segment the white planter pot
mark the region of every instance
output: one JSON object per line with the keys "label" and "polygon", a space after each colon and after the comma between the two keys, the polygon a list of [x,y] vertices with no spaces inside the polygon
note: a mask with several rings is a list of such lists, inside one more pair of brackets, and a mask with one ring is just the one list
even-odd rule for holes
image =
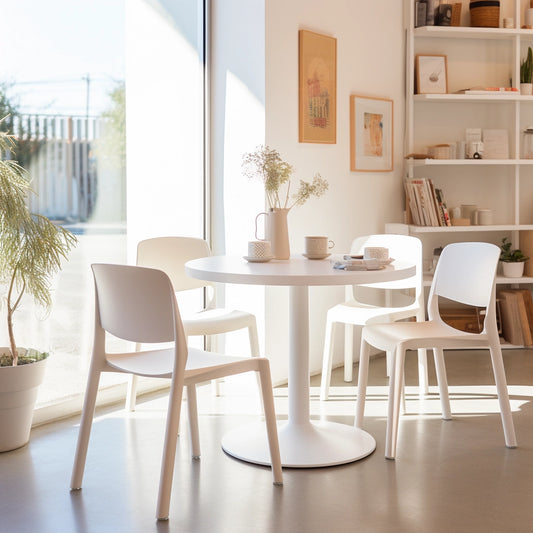
{"label": "white planter pot", "polygon": [[533,91],[533,84],[531,83],[520,83],[520,94],[523,95],[532,95]]}
{"label": "white planter pot", "polygon": [[46,363],[46,359],[37,362],[13,367],[0,367],[0,452],[10,451],[25,445],[29,440],[34,407],[39,387],[43,380]]}
{"label": "white planter pot", "polygon": [[503,262],[503,273],[504,277],[515,278],[519,278],[523,276],[524,269],[525,263],[523,262]]}

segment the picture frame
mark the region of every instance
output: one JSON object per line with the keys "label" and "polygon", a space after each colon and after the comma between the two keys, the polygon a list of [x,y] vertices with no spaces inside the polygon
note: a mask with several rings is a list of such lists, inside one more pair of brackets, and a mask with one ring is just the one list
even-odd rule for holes
{"label": "picture frame", "polygon": [[337,39],[332,37],[305,30],[299,30],[299,143],[317,143],[336,144],[336,139],[337,46]]}
{"label": "picture frame", "polygon": [[394,109],[393,100],[384,98],[358,95],[350,95],[350,171],[379,172],[393,171],[393,113]]}
{"label": "picture frame", "polygon": [[416,55],[415,61],[416,91],[417,94],[445,94],[448,92],[447,71],[447,55]]}

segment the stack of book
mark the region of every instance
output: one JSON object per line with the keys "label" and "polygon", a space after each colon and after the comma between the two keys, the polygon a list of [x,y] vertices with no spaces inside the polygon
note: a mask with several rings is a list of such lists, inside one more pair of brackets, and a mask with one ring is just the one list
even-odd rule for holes
{"label": "stack of book", "polygon": [[498,291],[497,299],[498,298],[501,316],[502,328],[502,333],[505,340],[513,345],[522,346],[533,346],[533,302],[531,292],[527,289],[510,289]]}
{"label": "stack of book", "polygon": [[424,226],[451,226],[451,221],[442,190],[435,188],[431,179],[427,178],[406,178],[404,184],[406,196],[407,212],[411,214],[411,218],[415,225]]}

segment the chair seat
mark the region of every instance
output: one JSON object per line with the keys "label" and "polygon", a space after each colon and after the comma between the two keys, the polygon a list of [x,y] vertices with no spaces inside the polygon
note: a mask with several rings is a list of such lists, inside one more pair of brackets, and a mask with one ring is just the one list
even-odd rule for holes
{"label": "chair seat", "polygon": [[212,335],[230,332],[238,329],[247,328],[255,324],[255,316],[244,311],[221,308],[214,309],[207,309],[199,312],[184,316],[182,320],[185,332],[187,336],[197,336]]}
{"label": "chair seat", "polygon": [[327,319],[330,322],[338,322],[355,325],[362,325],[383,322],[390,322],[414,316],[419,309],[419,305],[415,302],[411,305],[399,307],[382,307],[363,303],[355,300],[351,300],[332,307],[328,312]]}
{"label": "chair seat", "polygon": [[[140,352],[113,354],[108,354],[107,361],[109,365],[118,370],[128,373],[134,373],[142,376],[149,377],[172,378],[172,373],[175,354],[173,349],[167,349],[151,350]],[[186,378],[193,376],[200,370],[203,374],[208,369],[216,369],[234,362],[236,363],[251,360],[247,358],[223,355],[189,347],[186,365]]]}
{"label": "chair seat", "polygon": [[469,346],[484,345],[488,344],[488,336],[484,334],[475,334],[458,330],[446,324],[432,321],[424,322],[397,322],[390,324],[376,324],[365,326],[362,333],[365,340],[375,347],[381,350],[391,352],[395,350],[398,344],[402,344],[403,349],[469,347]]}

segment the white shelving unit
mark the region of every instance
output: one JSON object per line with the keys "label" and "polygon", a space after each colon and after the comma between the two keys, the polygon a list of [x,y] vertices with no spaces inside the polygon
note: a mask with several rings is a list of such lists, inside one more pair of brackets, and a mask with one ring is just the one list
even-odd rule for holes
{"label": "white shelving unit", "polygon": [[[461,27],[426,26],[414,28],[415,0],[404,0],[406,47],[405,155],[427,153],[428,146],[465,140],[466,128],[507,129],[509,141],[509,159],[483,159],[479,160],[457,159],[406,159],[405,172],[408,177],[431,178],[437,188],[442,188],[448,208],[474,203],[480,208],[491,208],[495,224],[488,226],[429,227],[395,223],[386,225],[386,232],[414,235],[423,239],[425,264],[431,264],[434,248],[458,241],[479,240],[500,244],[503,237],[511,238],[514,247],[520,247],[520,231],[533,231],[533,159],[522,159],[522,130],[533,124],[533,96],[522,95],[517,92],[476,95],[458,93],[459,90],[471,87],[520,87],[520,62],[526,56],[528,46],[533,46],[533,30],[520,28],[530,0],[502,0],[500,17],[514,17],[515,29],[469,27],[469,0],[463,0]],[[448,94],[415,94],[415,60],[417,55],[447,55]],[[533,277],[509,278],[498,276],[497,283],[510,285],[533,284]],[[424,284],[431,285],[431,274],[426,274]]]}
{"label": "white shelving unit", "polygon": [[[533,97],[517,93],[480,95],[456,94],[459,89],[476,86],[510,86],[520,88],[520,63],[529,46],[533,46],[533,30],[520,29],[529,0],[501,0],[501,17],[514,17],[515,29],[469,27],[469,1],[463,1],[462,27],[426,26],[414,28],[415,0],[404,0],[406,41],[406,122],[405,155],[412,153],[425,153],[430,145],[464,140],[466,128],[506,129],[509,137],[509,159],[483,159],[479,160],[457,159],[406,159],[406,175],[410,177],[428,177],[443,191],[449,208],[466,204],[475,204],[480,208],[490,208],[493,212],[494,224],[489,226],[426,227],[403,224],[387,224],[386,231],[390,232],[417,235],[423,239],[425,261],[430,262],[434,248],[459,240],[485,240],[499,245],[503,236],[510,237],[515,247],[520,245],[520,231],[533,231],[533,159],[521,159],[522,130],[533,123]],[[417,54],[428,55],[447,55],[448,94],[415,94],[415,59]],[[532,277],[511,280],[513,284],[533,283]],[[509,278],[498,277],[498,283],[510,283]]]}

